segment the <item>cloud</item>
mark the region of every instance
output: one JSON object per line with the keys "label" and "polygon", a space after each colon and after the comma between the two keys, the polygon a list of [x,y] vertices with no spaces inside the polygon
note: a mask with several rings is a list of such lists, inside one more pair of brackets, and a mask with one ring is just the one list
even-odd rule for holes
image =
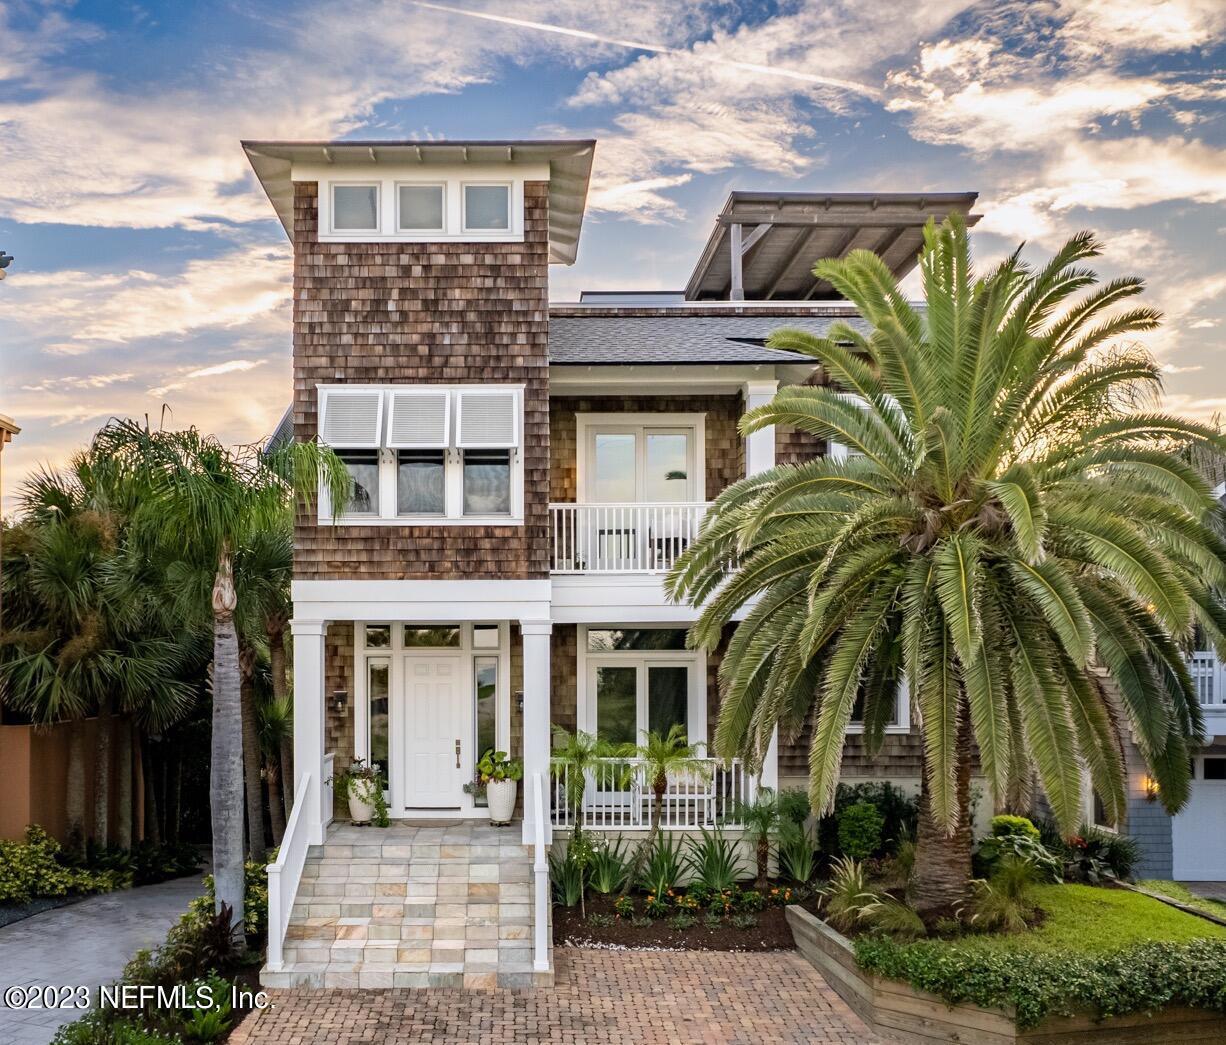
{"label": "cloud", "polygon": [[163,274],[137,270],[95,278],[89,272],[71,271],[31,274],[16,273],[4,285],[18,325],[47,339],[51,352],[73,355],[96,350],[103,345],[162,337],[179,337],[201,329],[246,327],[256,322],[273,322],[272,315],[288,306],[292,296],[292,254],[287,244],[271,247],[248,245],[208,258],[189,261],[180,271]]}
{"label": "cloud", "polygon": [[1226,6],[1219,0],[1064,0],[1060,8],[1068,17],[1061,34],[1073,47],[1093,55],[1101,55],[1109,49],[1161,53],[1186,50],[1207,45],[1226,30]]}
{"label": "cloud", "polygon": [[160,398],[166,396],[169,392],[183,389],[188,382],[235,373],[244,373],[267,363],[265,359],[258,360],[236,359],[205,367],[188,370],[180,379],[161,386],[149,389],[149,394]]}

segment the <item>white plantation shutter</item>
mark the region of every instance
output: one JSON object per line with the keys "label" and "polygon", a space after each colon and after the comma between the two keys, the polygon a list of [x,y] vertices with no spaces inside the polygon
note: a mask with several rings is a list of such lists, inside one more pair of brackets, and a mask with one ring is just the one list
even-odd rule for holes
{"label": "white plantation shutter", "polygon": [[446,389],[393,390],[390,394],[390,408],[387,445],[392,448],[423,448],[446,449],[450,442],[450,410],[451,392]]}
{"label": "white plantation shutter", "polygon": [[516,448],[519,444],[520,393],[517,389],[503,390],[461,390],[457,392],[457,447],[470,449],[485,448]]}
{"label": "white plantation shutter", "polygon": [[383,395],[381,391],[372,389],[352,390],[330,388],[320,390],[321,402],[320,437],[322,442],[334,448],[352,448],[377,449],[381,447],[381,438]]}

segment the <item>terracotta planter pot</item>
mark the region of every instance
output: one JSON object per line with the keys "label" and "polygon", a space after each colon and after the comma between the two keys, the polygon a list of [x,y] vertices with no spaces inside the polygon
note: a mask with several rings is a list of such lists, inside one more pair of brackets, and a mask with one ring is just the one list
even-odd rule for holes
{"label": "terracotta planter pot", "polygon": [[511,821],[515,807],[517,791],[517,781],[509,780],[491,780],[486,786],[486,793],[490,822],[494,824],[505,824]]}
{"label": "terracotta planter pot", "polygon": [[356,824],[367,824],[372,821],[375,809],[375,792],[378,782],[374,780],[359,779],[350,782],[348,801],[351,820]]}

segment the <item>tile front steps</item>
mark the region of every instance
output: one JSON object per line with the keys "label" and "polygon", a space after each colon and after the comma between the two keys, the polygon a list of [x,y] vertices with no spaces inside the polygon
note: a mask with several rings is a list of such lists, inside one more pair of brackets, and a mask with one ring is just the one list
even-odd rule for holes
{"label": "tile front steps", "polygon": [[419,987],[518,988],[553,984],[552,950],[549,971],[535,974],[532,967],[532,855],[521,843],[519,825],[496,829],[483,822],[434,822],[422,823],[395,822],[387,829],[332,826],[324,846],[311,848],[286,933],[282,971],[261,971],[261,983],[268,987],[380,988]]}

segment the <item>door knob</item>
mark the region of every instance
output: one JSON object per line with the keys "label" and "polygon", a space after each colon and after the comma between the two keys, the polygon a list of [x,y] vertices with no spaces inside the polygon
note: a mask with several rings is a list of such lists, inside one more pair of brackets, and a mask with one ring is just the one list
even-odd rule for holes
{"label": "door knob", "polygon": [[461,740],[456,738],[455,743],[456,769],[461,769]]}

